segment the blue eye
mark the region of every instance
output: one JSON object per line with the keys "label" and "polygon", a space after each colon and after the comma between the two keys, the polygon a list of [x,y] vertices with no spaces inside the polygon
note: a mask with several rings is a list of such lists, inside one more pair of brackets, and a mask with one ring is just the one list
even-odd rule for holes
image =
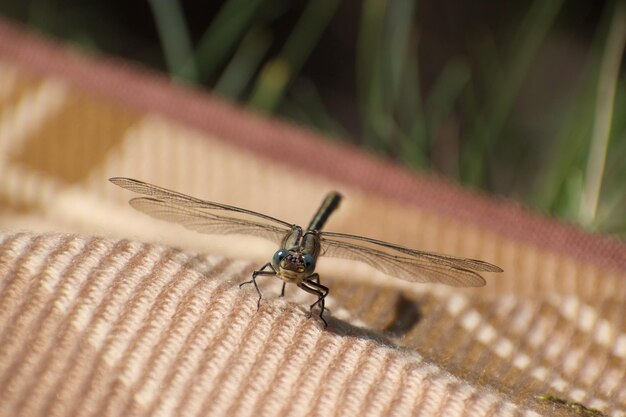
{"label": "blue eye", "polygon": [[288,250],[284,249],[281,249],[276,252],[275,253],[272,260],[272,265],[276,268],[277,268],[282,260],[289,254]]}
{"label": "blue eye", "polygon": [[315,265],[315,260],[312,256],[307,254],[303,256],[303,260],[305,265],[305,271],[310,274],[314,272],[316,264]]}

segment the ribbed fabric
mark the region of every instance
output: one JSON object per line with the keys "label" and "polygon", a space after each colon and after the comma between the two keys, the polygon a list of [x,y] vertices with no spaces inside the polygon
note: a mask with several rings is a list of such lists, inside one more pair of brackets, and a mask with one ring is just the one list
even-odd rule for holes
{"label": "ribbed fabric", "polygon": [[[292,127],[256,117],[199,94],[177,88],[140,70],[70,54],[0,22],[0,231],[0,410],[2,416],[253,415],[421,415],[425,416],[578,415],[593,408],[613,416],[626,416],[626,247],[620,242],[539,216],[508,203],[469,193],[443,181],[415,175]],[[277,297],[281,282],[271,278],[261,280],[264,299],[258,312],[254,288],[236,286],[272,257],[275,246],[255,241],[204,236],[132,211],[127,202],[131,194],[108,183],[110,176],[130,176],[202,198],[252,209],[305,225],[327,191],[336,189],[346,197],[328,222],[327,230],[360,234],[422,249],[487,260],[502,267],[505,273],[486,276],[487,286],[475,290],[412,284],[379,274],[362,264],[320,260],[318,271],[329,289],[326,330],[316,318],[306,319],[312,296],[289,286],[284,300]],[[162,246],[138,242],[162,242]]]}
{"label": "ribbed fabric", "polygon": [[526,415],[505,398],[488,389],[479,389],[424,361],[419,354],[405,351],[334,321],[331,331],[324,331],[317,320],[308,318],[297,305],[274,299],[265,300],[257,312],[255,294],[236,285],[248,275],[251,265],[216,257],[196,256],[164,247],[67,235],[20,234],[0,234],[0,326],[2,337],[0,345],[0,415],[5,416],[126,416],[159,415],[167,416],[346,415],[446,415],[451,416],[482,415],[493,409],[501,415]]}

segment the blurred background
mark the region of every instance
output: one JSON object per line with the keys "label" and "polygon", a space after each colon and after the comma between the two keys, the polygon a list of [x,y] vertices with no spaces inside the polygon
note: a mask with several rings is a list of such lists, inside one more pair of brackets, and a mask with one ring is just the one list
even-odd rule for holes
{"label": "blurred background", "polygon": [[467,186],[512,198],[547,214],[578,223],[585,228],[626,237],[626,82],[623,62],[626,39],[626,1],[538,0],[533,1],[389,0],[262,1],[258,0],[197,1],[153,0],[148,2],[64,0],[5,0],[0,3],[0,14],[93,54],[115,55],[167,73],[175,82],[199,87],[255,111],[309,126],[338,141],[349,142],[418,171],[442,175]]}

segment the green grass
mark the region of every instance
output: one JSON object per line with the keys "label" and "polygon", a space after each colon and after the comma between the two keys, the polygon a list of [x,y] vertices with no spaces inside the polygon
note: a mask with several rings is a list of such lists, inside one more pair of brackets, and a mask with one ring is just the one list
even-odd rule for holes
{"label": "green grass", "polygon": [[[588,11],[579,4],[556,0],[511,3],[505,29],[494,32],[488,24],[464,38],[465,50],[449,53],[434,75],[426,53],[421,52],[439,45],[423,44],[422,4],[412,0],[364,0],[356,5],[338,0],[290,2],[226,0],[212,10],[208,24],[198,30],[197,19],[190,19],[189,4],[173,0],[152,0],[134,10],[142,24],[153,27],[159,44],[143,36],[151,30],[135,31],[124,7],[74,1],[32,0],[6,2],[0,12],[89,49],[124,55],[167,70],[176,81],[204,86],[255,111],[293,119],[338,139],[348,140],[416,170],[441,173],[469,186],[509,196],[546,213],[581,224],[585,228],[626,237],[626,79],[623,67],[626,38],[626,3],[620,0],[608,1],[597,7],[602,15],[586,25]],[[544,111],[532,121],[539,134],[530,135],[519,107],[537,77],[537,60],[565,33],[575,38],[578,26],[586,28],[589,48],[583,49],[584,70],[574,79],[568,90],[547,94],[551,103],[535,102]],[[329,88],[315,77],[315,59],[330,42],[322,40],[336,19],[351,23],[357,32],[351,46],[352,117],[349,128],[325,95]],[[565,61],[559,69],[566,76],[570,69]],[[351,12],[338,13],[345,5]]]}

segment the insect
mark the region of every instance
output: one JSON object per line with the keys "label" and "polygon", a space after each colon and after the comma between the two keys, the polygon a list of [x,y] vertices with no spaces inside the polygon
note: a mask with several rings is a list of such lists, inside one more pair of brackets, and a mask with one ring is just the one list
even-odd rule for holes
{"label": "insect", "polygon": [[450,256],[417,250],[370,238],[347,234],[321,231],[332,212],[338,208],[342,196],[336,192],[329,192],[306,229],[273,217],[238,207],[203,200],[133,179],[121,177],[109,178],[113,184],[145,196],[131,199],[129,203],[134,208],[156,218],[181,224],[188,229],[210,234],[247,234],[267,239],[279,245],[270,262],[253,272],[251,280],[239,285],[253,284],[259,296],[257,308],[263,296],[256,282],[257,276],[275,276],[283,281],[281,295],[283,297],[286,283],[292,283],[308,293],[317,296],[317,300],[310,305],[309,318],[315,306],[319,306],[319,316],[326,328],[327,323],[323,316],[328,288],[320,283],[319,276],[315,271],[318,256],[340,257],[363,262],[385,273],[410,282],[431,282],[457,286],[483,286],[486,280],[477,272],[502,272],[501,268],[483,261]]}

